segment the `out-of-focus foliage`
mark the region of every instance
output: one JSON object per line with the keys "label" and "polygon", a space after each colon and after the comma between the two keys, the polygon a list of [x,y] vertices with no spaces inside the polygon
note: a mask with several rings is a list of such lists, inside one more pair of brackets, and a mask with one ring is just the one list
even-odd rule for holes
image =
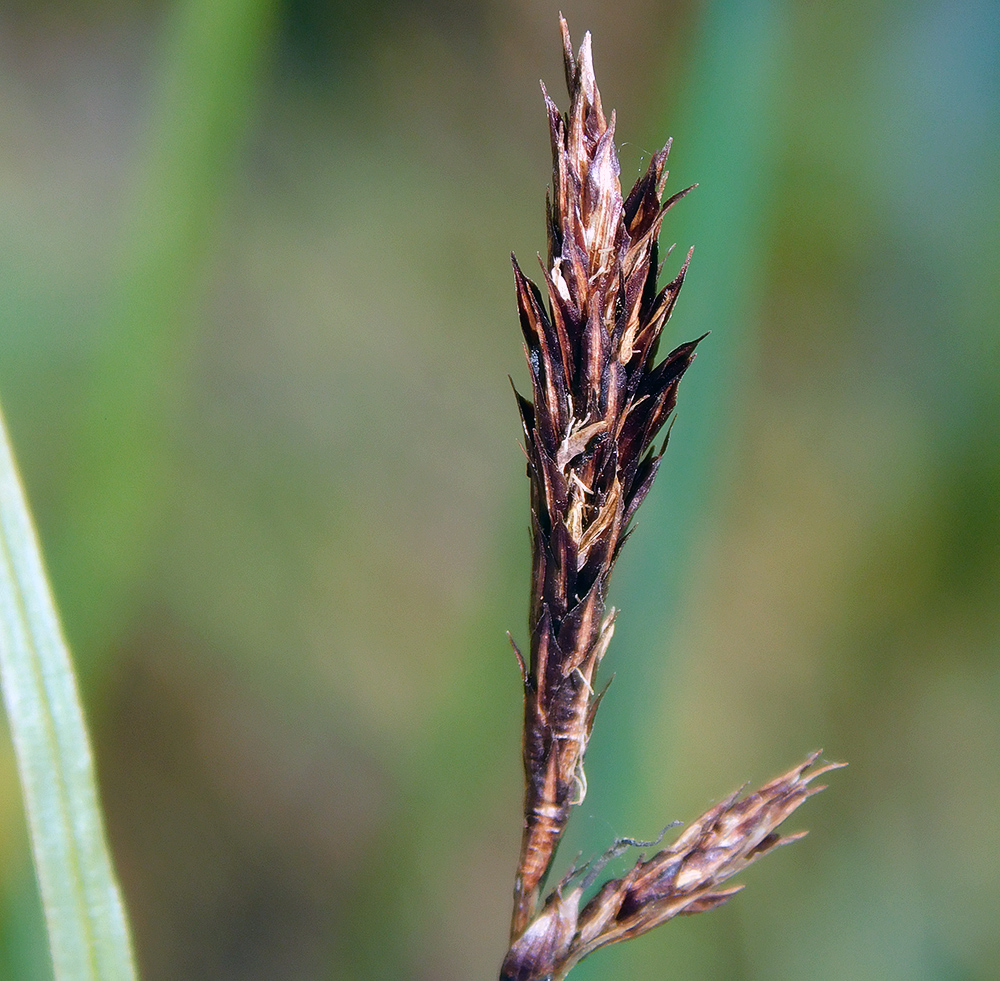
{"label": "out-of-focus foliage", "polygon": [[[71,642],[84,673],[110,830],[145,979],[493,977],[504,948],[520,814],[519,679],[503,630],[523,639],[527,585],[526,485],[507,373],[523,380],[507,254],[541,251],[549,140],[536,77],[561,92],[556,6],[535,3],[287,4],[209,0],[189,5],[11,5],[0,31],[0,389]],[[817,746],[852,764],[797,819],[814,833],[747,872],[747,890],[722,910],[674,924],[579,966],[574,978],[984,979],[1000,974],[994,927],[1000,916],[1000,777],[1000,501],[1000,13],[993,2],[615,4],[563,2],[574,35],[591,28],[605,106],[618,108],[625,181],[673,134],[671,187],[700,180],[662,236],[699,247],[672,325],[677,340],[713,329],[682,388],[672,447],[620,565],[611,600],[623,610],[605,667],[616,675],[591,742],[590,792],[562,858],[692,817],[745,780],[765,781]],[[0,754],[0,977],[46,977],[12,758]],[[677,544],[670,493],[704,445],[697,536]],[[711,69],[721,50],[757,69],[763,105]],[[225,23],[242,24],[242,44],[198,49],[188,31],[219,37]],[[688,447],[683,434],[703,405],[716,422]],[[730,236],[719,197],[743,194],[753,210],[735,212]],[[739,351],[726,375],[711,368],[716,337],[720,359]],[[740,142],[762,127],[763,147]]]}

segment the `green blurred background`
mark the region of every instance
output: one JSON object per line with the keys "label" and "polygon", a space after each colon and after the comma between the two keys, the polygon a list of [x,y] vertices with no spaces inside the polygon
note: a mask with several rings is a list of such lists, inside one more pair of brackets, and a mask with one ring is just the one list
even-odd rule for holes
{"label": "green blurred background", "polygon": [[[0,21],[0,392],[83,683],[114,849],[145,979],[492,979],[504,950],[520,818],[520,683],[504,630],[524,640],[528,573],[526,484],[508,372],[524,387],[508,252],[529,268],[544,243],[542,209],[550,162],[538,77],[564,106],[556,4],[531,0],[283,0],[64,0],[40,4],[6,0]],[[574,979],[997,979],[1000,963],[1000,9],[994,1],[693,2],[561,0],[576,41],[590,28],[605,106],[618,108],[623,180],[630,183],[667,136],[675,137],[670,186],[702,185],[673,212],[662,241],[698,247],[669,340],[712,331],[683,387],[668,459],[619,568],[611,600],[623,610],[606,667],[617,674],[590,744],[589,791],[560,857],[599,852],[617,835],[654,836],[667,820],[691,818],[744,781],[763,782],[817,748],[852,765],[790,822],[811,836],[743,875],[748,889],[724,908],[594,956]],[[0,978],[50,977],[10,746],[0,749]]]}

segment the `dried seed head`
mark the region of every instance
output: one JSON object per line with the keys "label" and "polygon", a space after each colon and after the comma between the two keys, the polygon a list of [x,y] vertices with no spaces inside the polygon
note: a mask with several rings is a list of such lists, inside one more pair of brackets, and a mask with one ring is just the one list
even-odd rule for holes
{"label": "dried seed head", "polygon": [[654,479],[666,441],[657,449],[653,443],[673,410],[681,377],[692,362],[697,341],[682,344],[657,363],[659,340],[681,289],[691,253],[672,282],[658,288],[658,235],[665,214],[690,188],[663,200],[668,142],[627,196],[622,195],[614,138],[615,116],[605,117],[595,80],[589,33],[575,57],[565,22],[561,19],[569,108],[563,116],[543,88],[553,149],[553,181],[546,207],[548,254],[542,266],[544,293],[514,264],[516,295],[532,389],[531,401],[516,395],[524,432],[531,500],[532,588],[529,614],[530,648],[527,661],[517,651],[525,692],[523,760],[526,780],[524,823],[509,946],[500,981],[559,981],[576,962],[597,948],[642,934],[674,916],[714,909],[739,889],[723,884],[764,853],[801,835],[779,836],[777,828],[816,788],[808,784],[837,763],[806,773],[818,754],[750,796],[731,795],[692,824],[673,845],[636,864],[625,876],[606,882],[585,906],[582,896],[603,868],[598,861],[574,888],[570,874],[538,910],[540,894],[572,806],[581,802],[586,791],[583,760],[602,693],[595,692],[596,674],[614,630],[615,611],[604,609],[608,581],[632,519]]}
{"label": "dried seed head", "polygon": [[624,877],[606,882],[581,911],[577,912],[584,888],[553,892],[540,915],[512,945],[501,971],[501,981],[538,981],[562,978],[580,960],[598,948],[640,935],[678,915],[689,915],[718,907],[743,887],[721,887],[723,883],[775,847],[800,839],[806,832],[782,836],[777,830],[781,823],[809,797],[825,788],[810,785],[815,778],[845,764],[831,763],[805,773],[819,757],[818,751],[787,773],[746,797],[734,793],[700,817],[670,846],[646,861],[640,859]]}
{"label": "dried seed head", "polygon": [[608,580],[632,518],[651,485],[661,458],[653,443],[675,405],[678,383],[694,356],[696,341],[682,345],[657,364],[659,338],[679,293],[688,264],[663,289],[657,288],[659,229],[665,213],[686,191],[662,202],[668,146],[655,155],[632,191],[623,198],[614,138],[615,119],[605,117],[594,75],[589,33],[574,57],[566,22],[561,20],[570,107],[564,116],[545,92],[553,154],[552,194],[547,203],[548,256],[543,268],[545,295],[514,265],[516,293],[532,387],[531,402],[518,395],[531,488],[532,594],[529,614],[530,650],[525,673],[525,824],[511,935],[520,935],[534,915],[541,885],[563,831],[571,805],[583,799],[583,758],[596,710],[595,673],[611,638],[614,617],[604,612]]}

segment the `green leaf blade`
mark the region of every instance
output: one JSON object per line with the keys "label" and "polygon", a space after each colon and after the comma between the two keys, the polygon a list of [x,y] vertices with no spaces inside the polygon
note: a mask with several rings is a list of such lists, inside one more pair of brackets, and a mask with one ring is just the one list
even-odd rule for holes
{"label": "green leaf blade", "polygon": [[125,913],[105,838],[92,755],[69,653],[60,627],[3,420],[0,415],[0,677],[26,806],[33,856],[41,894],[56,981],[132,981],[136,976]]}

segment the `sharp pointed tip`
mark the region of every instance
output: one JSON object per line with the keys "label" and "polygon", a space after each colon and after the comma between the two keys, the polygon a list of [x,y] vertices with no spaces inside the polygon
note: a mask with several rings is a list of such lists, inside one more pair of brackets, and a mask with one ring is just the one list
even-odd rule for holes
{"label": "sharp pointed tip", "polygon": [[565,54],[568,58],[573,56],[571,36],[567,21],[561,11],[559,17],[559,25]]}

